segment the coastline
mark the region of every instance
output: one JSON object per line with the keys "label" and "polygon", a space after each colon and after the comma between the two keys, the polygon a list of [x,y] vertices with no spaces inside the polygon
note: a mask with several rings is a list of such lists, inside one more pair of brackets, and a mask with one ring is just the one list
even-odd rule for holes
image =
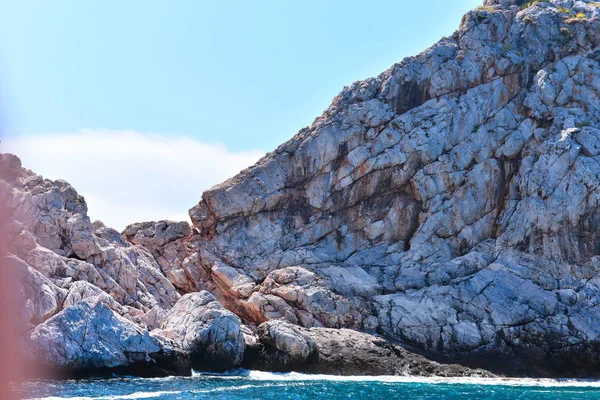
{"label": "coastline", "polygon": [[[109,385],[113,382],[123,387],[123,393],[99,394],[80,396],[65,396],[47,395],[27,397],[28,400],[50,400],[69,399],[73,400],[128,399],[161,398],[171,396],[184,399],[187,394],[193,398],[218,394],[222,397],[236,393],[241,396],[246,390],[254,390],[261,388],[272,390],[290,390],[298,385],[302,387],[313,385],[360,385],[364,387],[382,386],[400,391],[410,388],[420,388],[420,390],[433,392],[443,390],[451,392],[462,389],[475,392],[480,389],[492,393],[498,390],[526,391],[531,390],[550,390],[559,392],[563,390],[591,390],[600,396],[600,380],[511,378],[461,378],[390,376],[351,376],[317,375],[294,373],[270,373],[241,369],[237,369],[225,373],[215,374],[194,372],[192,376],[187,378],[170,377],[162,378],[141,378],[129,377],[106,379],[95,379],[87,381],[83,384],[97,385],[102,383]],[[48,381],[30,381],[22,385],[30,390],[37,390],[43,385],[53,385],[57,387],[81,384],[81,382],[73,381],[52,382]],[[175,386],[184,381],[189,389],[175,389]],[[196,388],[200,383],[209,383],[213,386],[208,388],[204,386]],[[147,390],[149,387],[160,390]]]}
{"label": "coastline", "polygon": [[[598,103],[581,105],[580,93],[600,93],[600,7],[588,2],[570,2],[584,17],[565,20],[557,1],[534,2],[522,8],[514,1],[491,1],[466,14],[458,31],[414,58],[407,58],[379,76],[346,87],[322,116],[249,169],[207,191],[189,213],[190,221],[133,222],[121,233],[89,218],[85,199],[65,180],[50,181],[23,167],[17,155],[0,154],[0,183],[8,214],[7,231],[12,241],[4,257],[15,294],[14,320],[23,340],[20,349],[32,376],[44,371],[70,377],[133,375],[144,377],[192,375],[192,370],[225,371],[241,367],[253,370],[356,376],[491,377],[500,375],[600,377],[600,239],[596,233],[600,227],[600,138]],[[577,44],[576,51],[563,46],[567,39]]]}

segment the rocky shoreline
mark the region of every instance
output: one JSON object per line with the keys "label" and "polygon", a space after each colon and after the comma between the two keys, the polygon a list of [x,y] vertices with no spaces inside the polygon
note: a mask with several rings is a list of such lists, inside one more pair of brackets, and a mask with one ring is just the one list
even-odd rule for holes
{"label": "rocky shoreline", "polygon": [[15,318],[22,341],[20,351],[29,362],[64,377],[119,374],[143,376],[188,375],[195,370],[222,371],[234,368],[354,375],[486,376],[600,377],[600,345],[600,141],[600,6],[594,1],[554,0],[528,3],[514,0],[486,0],[484,5],[466,14],[458,30],[417,56],[407,58],[379,76],[347,86],[326,111],[309,126],[254,165],[204,193],[200,202],[189,211],[191,223],[171,221],[133,223],[120,233],[88,217],[86,201],[65,180],[50,181],[22,167],[17,156],[0,153],[0,203],[10,217],[1,223],[11,240],[2,256],[14,282]]}
{"label": "rocky shoreline", "polygon": [[[14,311],[23,339],[21,350],[31,377],[78,378],[126,375],[145,377],[190,376],[193,370],[219,372],[242,367],[268,371],[299,371],[348,375],[392,375],[402,373],[449,376],[490,375],[483,371],[475,371],[459,366],[445,366],[404,350],[379,337],[346,329],[302,328],[283,321],[274,320],[258,325],[245,325],[238,316],[224,307],[210,292],[203,290],[182,294],[187,286],[176,289],[178,262],[170,258],[172,247],[181,251],[182,245],[173,241],[185,239],[190,232],[188,223],[167,221],[137,224],[127,227],[123,236],[99,222],[90,223],[83,198],[66,182],[47,180],[21,167],[20,159],[11,154],[0,154],[4,202],[12,211],[7,227],[13,238],[9,254],[5,256],[2,265],[9,268],[17,304],[22,308]],[[149,247],[136,246],[136,241]]]}

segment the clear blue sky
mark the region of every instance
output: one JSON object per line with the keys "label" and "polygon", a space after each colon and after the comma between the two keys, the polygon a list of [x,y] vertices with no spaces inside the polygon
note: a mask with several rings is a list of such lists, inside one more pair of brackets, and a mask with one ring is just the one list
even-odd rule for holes
{"label": "clear blue sky", "polygon": [[160,0],[0,0],[0,133],[4,134],[0,150],[16,153],[26,167],[49,179],[66,179],[86,198],[90,216],[120,230],[130,222],[166,219],[187,220],[187,210],[197,203],[205,189],[228,179],[286,140],[321,114],[343,87],[352,82],[379,74],[404,57],[417,54],[457,28],[464,12],[481,4],[482,0],[432,0],[422,1],[392,0],[306,0],[298,1],[276,0]]}
{"label": "clear blue sky", "polygon": [[376,75],[404,57],[418,53],[457,28],[463,13],[481,4],[482,0],[436,0],[418,1],[396,0],[331,1],[323,0],[284,1],[122,0],[6,0],[0,6],[0,85],[3,97],[5,134],[37,134],[75,132],[85,129],[129,130],[191,137],[204,142],[221,142],[234,151],[254,149],[270,151],[319,115],[343,87],[357,80]]}

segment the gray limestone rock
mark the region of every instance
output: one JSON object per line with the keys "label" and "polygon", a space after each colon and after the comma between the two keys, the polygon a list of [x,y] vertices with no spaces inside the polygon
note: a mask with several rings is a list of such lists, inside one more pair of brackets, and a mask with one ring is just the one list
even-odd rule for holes
{"label": "gray limestone rock", "polygon": [[154,258],[146,249],[134,247],[115,231],[98,222],[92,224],[87,214],[87,206],[84,199],[64,180],[51,181],[22,168],[17,158],[10,154],[0,154],[0,168],[8,180],[1,180],[3,204],[10,218],[14,221],[13,245],[12,252],[60,287],[67,289],[71,281],[86,280],[111,295],[118,303],[139,309],[144,313],[157,306],[167,309],[176,303],[179,296],[175,288],[164,275]]}
{"label": "gray limestone rock", "polygon": [[273,347],[283,353],[287,354],[294,360],[300,362],[305,362],[316,356],[317,348],[316,343],[308,336],[303,334],[301,330],[296,326],[281,321],[273,320],[265,323],[259,326],[258,331],[259,338],[262,343]]}
{"label": "gray limestone rock", "polygon": [[493,376],[483,370],[474,370],[456,365],[442,365],[410,352],[379,337],[347,329],[312,328],[308,329],[280,321],[270,321],[258,326],[259,345],[254,345],[253,354],[249,354],[245,360],[245,365],[250,368],[254,368],[281,371],[296,371],[312,373],[346,375],[403,375],[426,376]]}
{"label": "gray limestone rock", "polygon": [[191,264],[183,262],[194,250],[189,243],[191,241],[187,238],[191,235],[191,230],[188,222],[160,221],[158,222],[147,222],[131,224],[126,227],[122,234],[125,239],[135,245],[143,247],[150,251],[163,272],[175,287],[184,292],[192,292],[198,290],[198,283],[186,268]]}
{"label": "gray limestone rock", "polygon": [[21,307],[18,317],[24,340],[34,344],[33,361],[56,368],[70,376],[97,374],[110,371],[141,375],[190,374],[190,366],[186,354],[163,345],[158,339],[150,337],[148,331],[159,325],[167,311],[176,303],[180,296],[148,250],[131,244],[116,231],[106,227],[100,222],[90,223],[84,199],[66,182],[47,180],[21,167],[20,159],[13,155],[0,153],[0,202],[8,217],[8,228],[10,239],[5,248],[9,253],[6,264],[11,268],[11,275],[19,289]]}
{"label": "gray limestone rock", "polygon": [[161,342],[139,327],[112,311],[101,296],[86,298],[67,308],[36,327],[31,336],[29,352],[32,361],[49,366],[56,371],[74,375],[116,372],[121,373],[132,372],[143,375],[162,375],[180,372],[164,368],[166,355],[180,357],[171,349],[164,349]]}
{"label": "gray limestone rock", "polygon": [[[600,10],[593,1],[552,0],[523,6],[523,1],[486,1],[484,5],[466,14],[457,31],[417,56],[407,58],[380,75],[345,87],[328,109],[309,126],[248,169],[206,192],[189,213],[196,233],[196,266],[218,298],[250,324],[279,319],[306,327],[352,328],[381,334],[440,359],[473,363],[509,373],[596,375],[600,331],[596,275],[599,261],[600,149],[598,142],[600,119]],[[244,286],[224,284],[216,270],[227,270],[244,279]],[[515,362],[492,362],[503,357]]]}
{"label": "gray limestone rock", "polygon": [[187,294],[181,298],[175,306],[170,310],[162,324],[161,329],[153,331],[154,336],[162,336],[173,341],[183,350],[190,353],[193,367],[200,370],[224,371],[239,366],[242,361],[245,348],[245,342],[241,327],[241,321],[237,316],[223,307],[209,292],[202,291],[200,292]]}
{"label": "gray limestone rock", "polygon": [[[594,1],[553,0],[528,3],[518,0],[485,0],[484,6],[466,13],[457,31],[416,56],[406,58],[378,76],[347,86],[314,122],[251,167],[207,191],[190,211],[191,224],[164,221],[129,225],[122,236],[99,223],[90,223],[84,200],[65,181],[50,181],[22,168],[16,156],[0,154],[0,200],[12,217],[13,254],[42,276],[27,271],[32,287],[41,287],[42,299],[30,294],[40,310],[26,315],[35,325],[60,312],[64,295],[75,308],[97,290],[75,282],[84,280],[116,301],[114,311],[141,329],[164,328],[157,335],[194,351],[207,349],[226,365],[239,365],[246,337],[248,360],[264,357],[263,365],[310,365],[317,353],[323,365],[335,365],[334,352],[327,356],[325,348],[346,348],[353,337],[391,366],[396,342],[440,360],[485,367],[509,374],[598,376],[600,336],[600,238],[600,9]],[[260,328],[265,343],[259,343],[239,325],[255,326],[273,320],[282,321]],[[356,331],[382,335],[388,344],[377,347],[377,340]],[[374,363],[354,361],[352,365],[378,372]],[[204,339],[205,332],[215,332],[218,341]],[[183,296],[179,294],[202,290],[212,292]],[[207,315],[215,315],[218,323],[208,324]]]}

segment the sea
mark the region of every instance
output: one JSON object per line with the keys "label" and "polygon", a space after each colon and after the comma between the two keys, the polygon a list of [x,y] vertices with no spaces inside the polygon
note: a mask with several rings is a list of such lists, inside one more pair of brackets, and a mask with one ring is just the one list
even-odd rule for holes
{"label": "sea", "polygon": [[582,399],[600,399],[600,381],[574,380],[479,378],[426,378],[389,376],[367,377],[360,376],[347,377],[290,373],[271,373],[258,371],[236,370],[222,375],[195,373],[190,377],[142,378],[127,377],[100,379],[56,381],[45,380],[29,381],[13,387],[20,399],[48,400],[71,399],[77,400],[146,399],[184,400],[193,399],[358,399],[383,399],[387,400],[398,399],[416,400],[427,399],[451,400],[490,399],[525,399],[530,400],[553,399],[577,400]]}

